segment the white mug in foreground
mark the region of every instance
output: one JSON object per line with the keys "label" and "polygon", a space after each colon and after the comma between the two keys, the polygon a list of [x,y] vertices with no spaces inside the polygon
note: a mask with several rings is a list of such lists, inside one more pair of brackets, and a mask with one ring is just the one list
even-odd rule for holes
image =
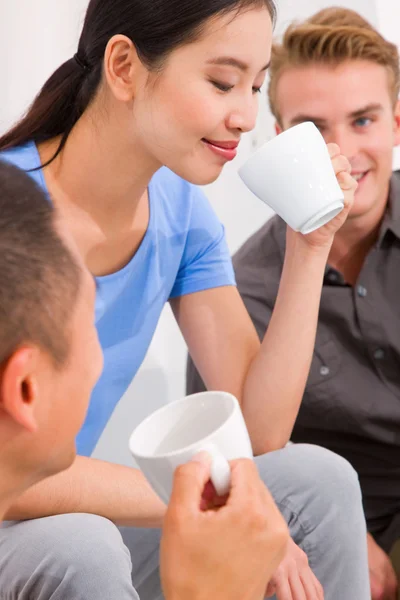
{"label": "white mug in foreground", "polygon": [[156,492],[164,502],[168,502],[172,491],[173,477],[176,467],[187,462],[200,451],[205,450],[212,456],[211,480],[218,494],[223,495],[230,490],[230,469],[228,461],[235,459],[253,457],[250,440],[238,401],[234,396],[228,393],[216,391],[195,394],[165,405],[146,418],[133,432],[129,441],[129,448],[138,465]]}
{"label": "white mug in foreground", "polygon": [[250,157],[239,170],[239,174],[246,185],[255,195],[269,206],[294,230],[306,234],[324,225],[336,216],[344,208],[344,196],[336,177],[325,141],[316,126],[311,122],[304,122],[285,131],[264,145]]}

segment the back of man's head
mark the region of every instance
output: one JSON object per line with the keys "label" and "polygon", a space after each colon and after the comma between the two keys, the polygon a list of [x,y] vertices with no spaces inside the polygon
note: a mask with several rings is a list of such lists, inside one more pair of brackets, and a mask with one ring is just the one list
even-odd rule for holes
{"label": "back of man's head", "polygon": [[33,343],[49,354],[56,366],[61,366],[68,356],[68,322],[78,294],[80,283],[80,269],[70,252],[62,241],[56,229],[56,214],[50,203],[39,188],[29,176],[15,167],[0,161],[0,368],[19,347],[26,343]]}
{"label": "back of man's head", "polygon": [[331,7],[321,11],[305,21],[291,25],[286,31],[281,42],[277,42],[273,46],[269,73],[270,77],[268,92],[270,108],[278,123],[282,124],[277,101],[277,86],[282,73],[289,69],[317,65],[337,66],[347,61],[355,60],[370,61],[383,66],[387,69],[389,87],[394,107],[397,101],[400,87],[399,53],[396,46],[386,40],[362,17],[354,11],[345,8]]}

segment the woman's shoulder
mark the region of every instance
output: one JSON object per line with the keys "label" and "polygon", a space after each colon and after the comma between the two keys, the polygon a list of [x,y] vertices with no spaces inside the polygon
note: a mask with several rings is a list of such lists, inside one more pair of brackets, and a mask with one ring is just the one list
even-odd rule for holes
{"label": "woman's shoulder", "polygon": [[35,143],[36,142],[30,141],[22,145],[5,150],[0,150],[0,159],[10,163],[24,171],[35,181],[37,185],[47,193],[47,190],[43,175],[41,168],[40,156]]}
{"label": "woman's shoulder", "polygon": [[10,163],[24,170],[34,169],[40,166],[40,158],[35,144],[32,140],[25,144],[4,150],[0,150],[0,159]]}

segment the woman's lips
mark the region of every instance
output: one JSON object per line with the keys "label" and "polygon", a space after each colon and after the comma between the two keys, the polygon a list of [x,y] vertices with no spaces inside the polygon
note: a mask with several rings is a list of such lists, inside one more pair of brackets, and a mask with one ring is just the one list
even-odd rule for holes
{"label": "woman's lips", "polygon": [[212,151],[219,156],[229,161],[234,159],[237,154],[238,141],[218,141],[203,139],[202,142]]}

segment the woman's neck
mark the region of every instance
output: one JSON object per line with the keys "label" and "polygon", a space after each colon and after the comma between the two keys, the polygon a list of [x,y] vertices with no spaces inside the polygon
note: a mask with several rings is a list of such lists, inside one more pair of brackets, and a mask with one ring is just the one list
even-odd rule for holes
{"label": "woman's neck", "polygon": [[[128,139],[121,115],[115,115],[106,119],[102,118],[95,107],[87,110],[73,129],[64,148],[54,162],[43,170],[51,193],[65,203],[71,203],[88,213],[99,223],[109,224],[114,222],[115,226],[131,221],[146,191],[151,178],[161,166],[143,150],[138,140]],[[42,162],[46,162],[55,153],[60,139],[54,139],[38,147]]]}

